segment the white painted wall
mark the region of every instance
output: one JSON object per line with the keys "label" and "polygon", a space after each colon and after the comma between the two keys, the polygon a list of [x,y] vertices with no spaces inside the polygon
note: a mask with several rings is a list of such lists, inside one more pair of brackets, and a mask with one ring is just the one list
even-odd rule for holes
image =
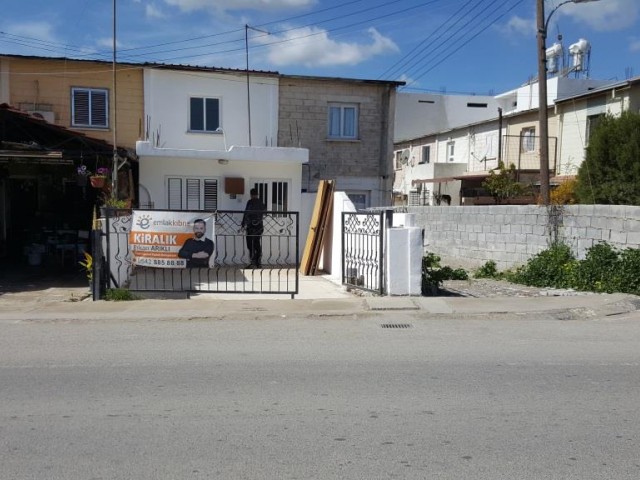
{"label": "white painted wall", "polygon": [[[241,72],[215,73],[203,71],[190,71],[157,69],[147,68],[144,73],[145,113],[148,119],[148,133],[150,140],[159,133],[158,146],[169,148],[187,148],[209,150],[225,150],[232,145],[249,146],[246,74]],[[251,134],[253,146],[277,146],[278,112],[278,78],[253,73],[250,77],[251,107]],[[194,97],[214,97],[220,99],[220,122],[224,133],[196,133],[188,131],[189,121],[189,98]]]}
{"label": "white painted wall", "polygon": [[[416,93],[397,93],[396,102],[394,138],[394,143],[405,141],[496,117],[499,104],[494,97],[490,96],[434,94]],[[486,104],[486,107],[474,107],[469,104]]]}
{"label": "white painted wall", "polygon": [[[243,210],[249,196],[249,185],[258,180],[281,180],[290,182],[289,197],[290,210],[299,211],[301,204],[301,163],[286,163],[250,161],[231,161],[225,165],[219,164],[216,157],[210,158],[192,158],[176,156],[141,156],[139,160],[141,189],[147,190],[156,209],[167,209],[166,187],[167,177],[172,176],[181,176],[214,178],[218,179],[218,210]],[[241,177],[245,179],[245,194],[233,199],[228,195],[224,193],[224,177]]]}
{"label": "white painted wall", "polygon": [[[503,109],[504,115],[538,109],[539,105],[539,87],[538,82],[533,82],[500,94],[495,97]],[[556,99],[575,95],[582,92],[586,92],[590,89],[597,88],[612,83],[607,80],[579,79],[563,77],[554,77],[547,79],[547,105],[552,106]]]}
{"label": "white painted wall", "polygon": [[[421,295],[421,276],[423,248],[422,243],[422,229],[414,226],[392,227],[386,231],[385,266],[385,288],[387,295]],[[394,226],[397,220],[394,214]]]}

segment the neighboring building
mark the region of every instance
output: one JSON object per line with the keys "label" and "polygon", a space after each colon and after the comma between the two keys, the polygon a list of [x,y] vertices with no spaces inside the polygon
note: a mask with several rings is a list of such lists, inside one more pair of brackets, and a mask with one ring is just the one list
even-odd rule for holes
{"label": "neighboring building", "polygon": [[302,190],[315,193],[320,179],[336,179],[336,189],[346,192],[357,208],[363,208],[390,205],[392,192],[392,168],[394,120],[396,90],[403,82],[281,75],[279,90],[279,115],[278,146],[300,147],[309,149],[309,164],[303,168]]}
{"label": "neighboring building", "polygon": [[[63,267],[77,272],[77,257],[87,246],[95,203],[102,192],[90,187],[87,176],[78,174],[80,167],[94,170],[96,165],[110,165],[113,157],[113,146],[107,142],[95,139],[76,131],[52,124],[4,104],[0,104],[0,268],[11,264],[24,265],[28,257],[30,265],[50,267],[57,270]],[[127,151],[121,148],[118,154],[127,158]]]}
{"label": "neighboring building", "polygon": [[[428,205],[441,204],[442,196],[452,205],[488,204],[494,201],[482,188],[482,182],[501,160],[506,165],[515,165],[519,181],[530,184],[534,190],[539,186],[538,83],[531,83],[494,97],[399,94],[398,107],[405,106],[405,111],[399,108],[396,113],[397,124],[403,125],[399,118],[405,118],[405,128],[396,132],[394,150],[395,178],[394,185],[395,203],[401,205]],[[607,82],[585,79],[555,77],[548,80],[550,171],[555,173],[557,157],[560,153],[558,120],[553,105],[555,99],[598,88]],[[425,134],[406,139],[408,133],[417,132],[421,125]]]}
{"label": "neighboring building", "polygon": [[[82,133],[92,138],[112,143],[114,138],[113,70],[111,62],[88,60],[75,60],[64,58],[33,57],[13,55],[0,55],[0,103],[5,103],[57,125]],[[143,89],[141,65],[119,63],[116,69],[117,101],[116,134],[118,146],[134,149],[136,141],[141,138],[143,123]]]}
{"label": "neighboring building", "polygon": [[[303,148],[277,147],[279,76],[273,72],[249,71],[225,69],[163,65],[148,65],[144,71],[144,83],[146,122],[145,140],[137,143],[136,151],[139,157],[140,169],[140,206],[161,209],[192,210],[242,210],[249,197],[249,189],[257,187],[261,198],[270,211],[300,210],[302,165],[308,161],[308,151]],[[248,96],[252,104],[248,108]]]}
{"label": "neighboring building", "polygon": [[[118,63],[116,70],[118,91],[116,116],[113,87],[113,68],[111,62],[11,55],[0,55],[0,104],[5,104],[3,116],[4,127],[0,133],[0,247],[0,257],[4,254],[7,261],[23,262],[22,250],[31,251],[36,244],[51,266],[59,267],[61,262],[56,262],[56,252],[74,252],[69,248],[75,248],[77,232],[86,232],[90,229],[93,207],[105,193],[87,186],[87,176],[78,175],[78,166],[93,172],[99,167],[110,168],[113,164],[113,140],[117,138],[119,159],[126,160],[126,166],[120,170],[118,186],[121,196],[135,197],[134,180],[137,168],[133,150],[142,133],[143,116],[142,66]],[[64,266],[76,269],[75,258],[70,254]],[[55,152],[58,158],[52,159],[47,151]]]}
{"label": "neighboring building", "polygon": [[611,82],[598,88],[594,88],[577,94],[564,96],[556,100],[555,105],[559,127],[559,138],[561,146],[556,174],[560,176],[570,176],[576,174],[585,157],[586,148],[593,131],[604,114],[618,116],[624,111],[630,111],[640,113],[640,77],[635,77],[628,80]]}

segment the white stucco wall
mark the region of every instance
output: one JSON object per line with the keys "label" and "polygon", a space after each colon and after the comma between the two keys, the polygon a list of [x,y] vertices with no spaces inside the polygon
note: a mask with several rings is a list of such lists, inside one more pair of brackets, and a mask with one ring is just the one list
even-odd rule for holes
{"label": "white stucco wall", "polygon": [[[254,181],[277,180],[290,182],[289,197],[289,211],[299,211],[301,204],[301,163],[287,163],[248,161],[231,161],[224,166],[219,163],[217,157],[209,158],[187,158],[176,156],[161,157],[140,156],[140,178],[141,188],[148,191],[155,209],[167,209],[166,187],[167,177],[172,176],[181,176],[214,178],[218,179],[218,210],[242,210],[249,197],[249,188]],[[241,177],[245,179],[245,194],[232,199],[229,195],[224,193],[224,177]]]}
{"label": "white stucco wall", "polygon": [[[398,93],[396,99],[394,142],[400,142],[473,123],[497,117],[497,109],[499,105],[495,98],[491,96],[461,95],[431,94],[423,93]],[[477,106],[486,103],[486,107]]]}
{"label": "white stucco wall", "polygon": [[[219,150],[226,149],[232,145],[249,145],[248,130],[247,90],[246,75],[242,72],[216,73],[200,71],[162,70],[147,68],[144,73],[145,112],[147,119],[145,127],[151,141],[159,135],[157,146],[168,148],[186,148],[210,150]],[[251,113],[251,134],[253,146],[277,146],[278,114],[278,77],[252,74],[250,78]],[[189,132],[189,97],[211,97],[220,99],[220,123],[224,133],[199,133]]]}

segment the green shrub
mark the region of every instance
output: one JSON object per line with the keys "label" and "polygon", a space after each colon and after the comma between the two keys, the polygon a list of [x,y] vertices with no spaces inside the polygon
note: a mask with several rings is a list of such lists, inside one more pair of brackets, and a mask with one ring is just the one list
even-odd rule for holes
{"label": "green shrub", "polygon": [[588,249],[584,260],[579,261],[574,258],[568,246],[561,244],[557,244],[533,257],[526,265],[518,268],[514,271],[505,273],[506,278],[512,282],[541,287],[572,288],[579,290],[610,293],[619,292],[640,295],[640,249],[626,249],[620,252],[605,242],[601,242]]}
{"label": "green shrub", "polygon": [[139,300],[142,298],[134,294],[129,290],[125,288],[112,288],[107,290],[105,294],[105,300],[110,301],[126,301]]}
{"label": "green shrub", "polygon": [[617,284],[620,292],[640,295],[640,249],[634,249],[628,248],[621,252],[618,263],[618,267],[616,272]]}
{"label": "green shrub", "polygon": [[447,266],[443,267],[440,266],[440,257],[430,252],[422,258],[422,295],[432,295],[436,294],[444,280],[468,280],[468,273],[463,269],[453,269]]}
{"label": "green shrub", "polygon": [[566,288],[570,286],[571,273],[574,266],[572,265],[576,260],[568,245],[560,243],[556,243],[548,249],[541,252],[529,260],[527,264],[515,270],[508,275],[508,280],[527,285],[541,287]]}
{"label": "green shrub", "polygon": [[480,267],[474,271],[474,278],[501,278],[501,276],[497,269],[495,261],[489,260],[484,264]]}
{"label": "green shrub", "polygon": [[615,291],[620,291],[620,286],[618,276],[619,265],[618,252],[611,246],[603,241],[589,248],[583,261],[578,262],[571,276],[571,286],[579,290],[612,293]]}

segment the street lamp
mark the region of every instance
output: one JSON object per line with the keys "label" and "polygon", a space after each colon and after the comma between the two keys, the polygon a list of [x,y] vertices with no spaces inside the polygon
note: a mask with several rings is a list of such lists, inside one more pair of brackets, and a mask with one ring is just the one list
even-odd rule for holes
{"label": "street lamp", "polygon": [[562,6],[569,3],[586,3],[600,0],[567,0],[560,3],[553,9],[545,20],[544,0],[537,0],[537,20],[538,66],[539,112],[540,164],[540,194],[544,205],[550,204],[549,185],[549,150],[548,127],[547,92],[546,43],[547,30],[549,22],[553,14]]}

